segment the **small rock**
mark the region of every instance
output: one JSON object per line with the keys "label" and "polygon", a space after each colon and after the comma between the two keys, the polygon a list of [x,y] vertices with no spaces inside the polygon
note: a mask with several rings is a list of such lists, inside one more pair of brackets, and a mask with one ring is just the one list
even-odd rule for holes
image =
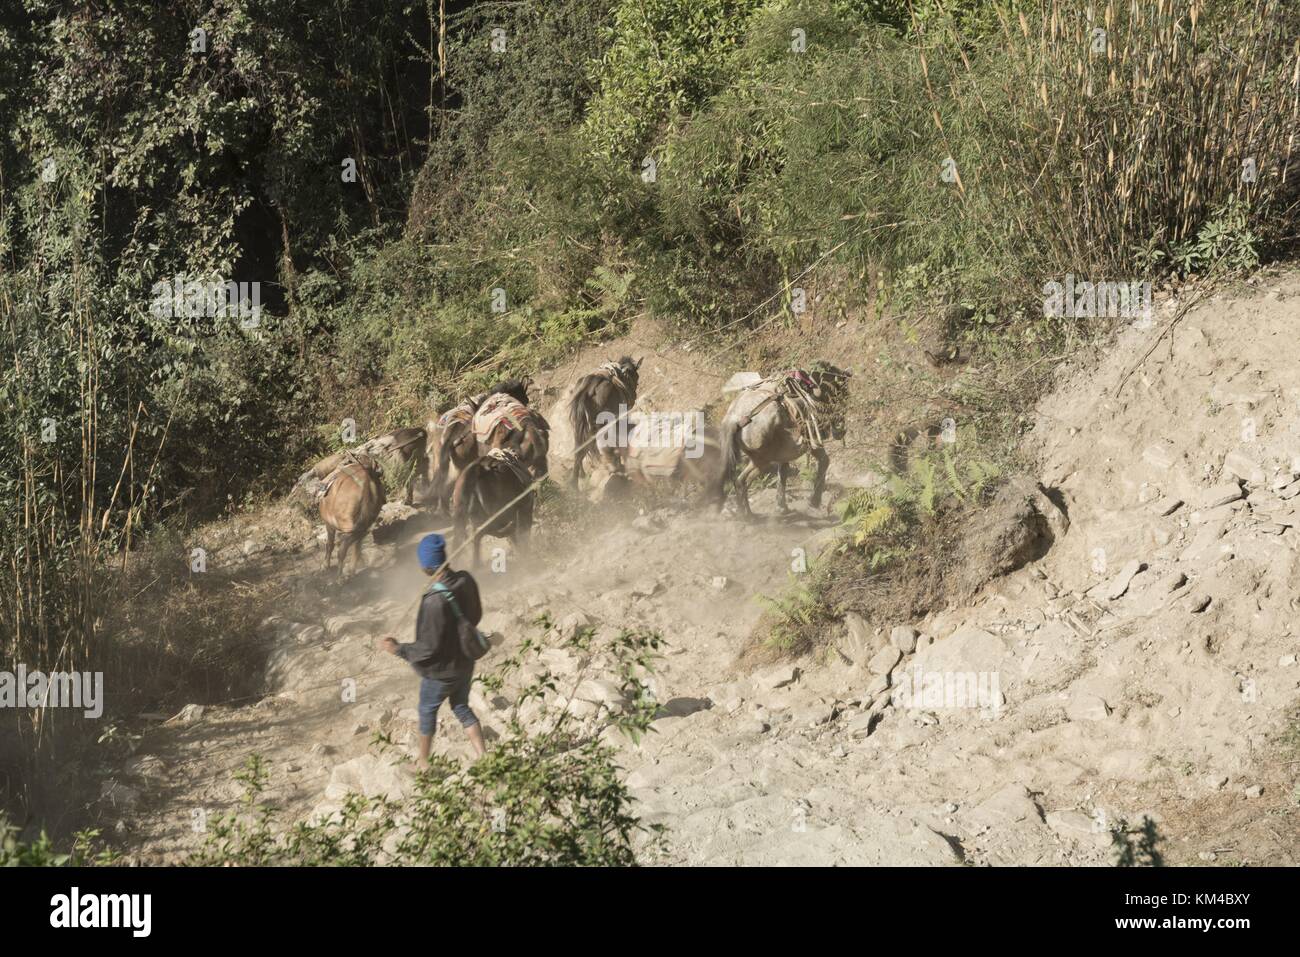
{"label": "small rock", "polygon": [[872,656],[867,665],[869,671],[873,674],[880,676],[888,676],[901,659],[902,653],[898,648],[891,645],[887,645],[879,650]]}
{"label": "small rock", "polygon": [[1264,790],[1261,785],[1256,784],[1246,787],[1243,792],[1244,796],[1249,799],[1253,799],[1262,796]]}
{"label": "small rock", "polygon": [[1184,504],[1182,499],[1172,496],[1164,496],[1156,501],[1151,507],[1152,511],[1158,516],[1162,517],[1170,515]]}
{"label": "small rock", "polygon": [[656,717],[685,717],[712,708],[712,703],[709,699],[680,696],[670,699],[661,706]]}
{"label": "small rock", "polygon": [[197,704],[188,704],[171,720],[178,723],[187,725],[199,721],[203,716],[205,712],[205,706]]}
{"label": "small rock", "polygon": [[1239,482],[1234,481],[1216,486],[1205,493],[1201,502],[1200,509],[1210,509],[1243,499],[1245,494]]}
{"label": "small rock", "polygon": [[1291,482],[1283,487],[1276,490],[1277,496],[1283,500],[1289,500],[1300,494],[1300,480],[1296,480]]}
{"label": "small rock", "polygon": [[573,637],[584,628],[590,627],[590,619],[582,612],[573,612],[561,619],[557,626],[557,631],[562,638],[568,639]]}
{"label": "small rock", "polygon": [[1162,470],[1168,470],[1174,463],[1173,451],[1165,444],[1154,444],[1146,448],[1142,454],[1143,460],[1153,466]]}
{"label": "small rock", "polygon": [[1044,817],[1045,823],[1057,833],[1077,838],[1095,833],[1095,820],[1081,811],[1071,809],[1048,811]]}
{"label": "small rock", "polygon": [[872,713],[861,713],[847,723],[846,729],[850,736],[855,737],[866,737],[870,732],[871,727],[877,716]]}
{"label": "small rock", "polygon": [[1255,462],[1243,453],[1234,450],[1226,455],[1223,464],[1224,470],[1244,481],[1251,485],[1262,485],[1266,479],[1263,469]]}
{"label": "small rock", "polygon": [[1072,721],[1103,721],[1108,717],[1111,711],[1105,700],[1096,695],[1084,693],[1075,695],[1070,701],[1066,709],[1068,718]]}
{"label": "small rock", "polygon": [[911,654],[917,646],[918,632],[910,626],[901,625],[893,628],[890,634],[890,643],[903,654]]}
{"label": "small rock", "polygon": [[1297,663],[1297,657],[1295,654],[1291,654],[1280,657],[1278,663],[1279,667],[1294,667]]}
{"label": "small rock", "polygon": [[657,580],[649,580],[637,584],[632,587],[629,592],[633,597],[650,597],[662,590],[662,583]]}
{"label": "small rock", "polygon": [[1227,785],[1229,779],[1227,775],[1215,775],[1213,774],[1206,777],[1206,782],[1210,789],[1216,791],[1220,790]]}
{"label": "small rock", "polygon": [[1119,573],[1108,585],[1105,590],[1105,597],[1109,600],[1113,601],[1123,596],[1127,591],[1133,578],[1148,566],[1144,563],[1135,559],[1125,564]]}
{"label": "small rock", "polygon": [[779,665],[755,676],[754,680],[755,686],[762,690],[771,691],[790,685],[797,681],[801,673],[798,667],[791,665]]}
{"label": "small rock", "polygon": [[864,696],[867,698],[875,698],[887,690],[890,686],[890,679],[888,675],[875,675],[867,685],[864,690]]}

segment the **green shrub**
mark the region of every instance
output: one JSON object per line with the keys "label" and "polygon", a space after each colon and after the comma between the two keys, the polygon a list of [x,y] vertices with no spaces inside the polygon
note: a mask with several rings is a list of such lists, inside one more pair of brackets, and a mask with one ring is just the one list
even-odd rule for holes
{"label": "green shrub", "polygon": [[[323,819],[280,827],[274,807],[261,799],[266,770],[258,758],[252,759],[240,778],[246,784],[245,811],[226,815],[215,823],[191,863],[202,865],[269,865],[626,866],[636,864],[637,838],[644,833],[652,847],[659,841],[660,828],[639,823],[611,747],[602,741],[602,730],[613,729],[636,738],[647,731],[659,707],[646,682],[662,642],[657,633],[625,629],[607,635],[585,626],[559,639],[548,615],[537,620],[544,634],[523,639],[516,652],[478,679],[489,693],[499,691],[547,647],[565,648],[590,661],[607,659],[629,705],[624,713],[607,717],[599,727],[580,724],[566,708],[550,707],[533,716],[527,731],[518,716],[521,708],[542,702],[549,692],[573,693],[544,666],[526,678],[517,692],[507,731],[482,758],[467,767],[437,756],[417,775],[410,795],[399,800],[348,795],[341,810]],[[574,686],[590,675],[590,665],[573,678]]]}

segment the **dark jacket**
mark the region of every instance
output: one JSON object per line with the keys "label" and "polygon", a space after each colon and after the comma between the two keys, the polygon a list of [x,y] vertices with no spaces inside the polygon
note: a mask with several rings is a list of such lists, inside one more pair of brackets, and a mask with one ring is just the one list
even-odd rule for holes
{"label": "dark jacket", "polygon": [[[417,616],[414,642],[397,646],[397,654],[408,662],[421,677],[451,678],[473,670],[473,661],[462,653],[458,634],[459,622],[446,595],[442,594],[430,585],[423,598]],[[483,616],[477,584],[467,571],[449,571],[440,581],[451,590],[462,613],[472,625],[476,626]]]}

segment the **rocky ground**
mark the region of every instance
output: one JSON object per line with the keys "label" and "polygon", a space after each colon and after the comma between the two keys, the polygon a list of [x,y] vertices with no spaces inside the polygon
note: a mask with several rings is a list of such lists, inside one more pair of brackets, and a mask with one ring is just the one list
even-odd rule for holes
{"label": "rocky ground", "polygon": [[[807,488],[795,491],[793,515],[777,519],[771,490],[755,495],[752,524],[659,501],[587,522],[580,534],[538,530],[537,553],[480,576],[489,626],[508,645],[530,631],[533,614],[545,608],[564,624],[659,629],[670,645],[653,682],[664,712],[641,745],[620,744],[627,780],[645,820],[667,826],[668,844],[650,862],[713,864],[1109,864],[1112,830],[1122,821],[1156,820],[1167,863],[1295,863],[1300,854],[1299,728],[1300,456],[1300,276],[1283,274],[1205,301],[1174,323],[1178,303],[1164,302],[1151,329],[1128,328],[1101,360],[1070,371],[1040,404],[1025,442],[1039,470],[1020,489],[1049,526],[1046,552],[989,583],[967,604],[877,630],[852,614],[831,637],[833,653],[747,672],[736,660],[763,608],[757,596],[781,594],[798,547],[812,555],[829,540],[833,519],[805,507]],[[403,663],[372,650],[376,634],[407,635],[420,582],[412,548],[435,520],[391,505],[384,543],[367,549],[371,566],[339,588],[321,572],[315,530],[303,520],[294,545],[257,569],[283,578],[283,602],[264,623],[273,647],[264,696],[188,711],[146,734],[129,760],[105,779],[102,805],[132,857],[148,863],[176,859],[200,839],[194,823],[233,807],[243,789],[233,775],[253,752],[267,760],[270,796],[295,816],[328,810],[348,791],[398,792],[408,773],[377,755],[370,741],[378,730],[410,745],[417,681]],[[621,702],[601,681],[586,681],[562,703],[595,720]],[[859,455],[833,453],[831,500],[872,464]],[[461,730],[444,710],[435,749],[466,755]],[[679,393],[699,402],[718,388],[682,367]],[[489,730],[502,727],[504,701],[473,700]],[[584,663],[556,653],[547,664],[576,678]]]}

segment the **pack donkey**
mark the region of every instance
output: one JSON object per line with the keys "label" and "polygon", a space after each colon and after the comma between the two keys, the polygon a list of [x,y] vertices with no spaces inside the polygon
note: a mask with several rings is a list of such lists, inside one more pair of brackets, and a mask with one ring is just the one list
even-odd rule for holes
{"label": "pack donkey", "polygon": [[470,397],[443,413],[430,427],[431,461],[429,478],[431,499],[440,508],[449,513],[455,480],[464,469],[479,457],[480,451],[473,425],[476,413],[489,397],[497,393],[504,393],[524,405],[528,403],[527,382],[517,379],[509,379],[499,382],[488,390]]}
{"label": "pack donkey", "polygon": [[602,427],[628,413],[636,402],[641,359],[635,360],[625,355],[615,362],[606,362],[595,371],[583,377],[575,385],[569,407],[569,418],[574,438],[574,457],[571,485],[576,489],[582,476],[584,460],[589,456],[601,456],[612,470],[616,472],[621,468],[621,458],[613,448],[596,448],[597,443],[590,441]]}
{"label": "pack donkey", "polygon": [[[725,499],[726,482],[735,481],[738,514],[749,516],[748,483],[754,475],[778,472],[778,508],[782,513],[789,512],[786,485],[794,460],[810,454],[818,465],[809,505],[820,508],[829,458],[823,444],[827,438],[843,438],[846,429],[844,408],[850,372],[818,360],[807,370],[790,370],[773,375],[740,392],[733,401],[720,427],[724,464],[717,495]],[[737,475],[741,457],[749,458]]]}
{"label": "pack donkey", "polygon": [[323,483],[332,473],[358,456],[368,456],[378,468],[381,462],[388,465],[397,476],[397,486],[405,488],[404,505],[413,505],[416,478],[423,480],[429,469],[427,445],[428,437],[425,428],[401,428],[363,443],[351,449],[345,449],[319,460],[299,479],[298,485],[316,498],[323,494]]}
{"label": "pack donkey", "polygon": [[319,513],[326,527],[326,543],[325,566],[329,570],[336,537],[341,538],[337,573],[342,577],[349,548],[354,549],[354,573],[359,565],[362,540],[375,521],[386,501],[382,477],[377,463],[370,455],[346,452],[347,459],[327,478],[327,488],[319,504]]}
{"label": "pack donkey", "polygon": [[527,405],[526,384],[523,398],[509,390],[495,392],[485,399],[473,416],[472,428],[480,457],[496,450],[512,451],[519,462],[537,481],[548,475],[549,424],[543,415]]}
{"label": "pack donkey", "polygon": [[452,495],[451,514],[453,525],[452,539],[454,547],[458,547],[472,534],[472,567],[479,567],[481,538],[485,535],[510,538],[521,551],[526,549],[532,527],[537,492],[533,486],[534,477],[513,449],[496,447],[471,463],[458,475]]}

